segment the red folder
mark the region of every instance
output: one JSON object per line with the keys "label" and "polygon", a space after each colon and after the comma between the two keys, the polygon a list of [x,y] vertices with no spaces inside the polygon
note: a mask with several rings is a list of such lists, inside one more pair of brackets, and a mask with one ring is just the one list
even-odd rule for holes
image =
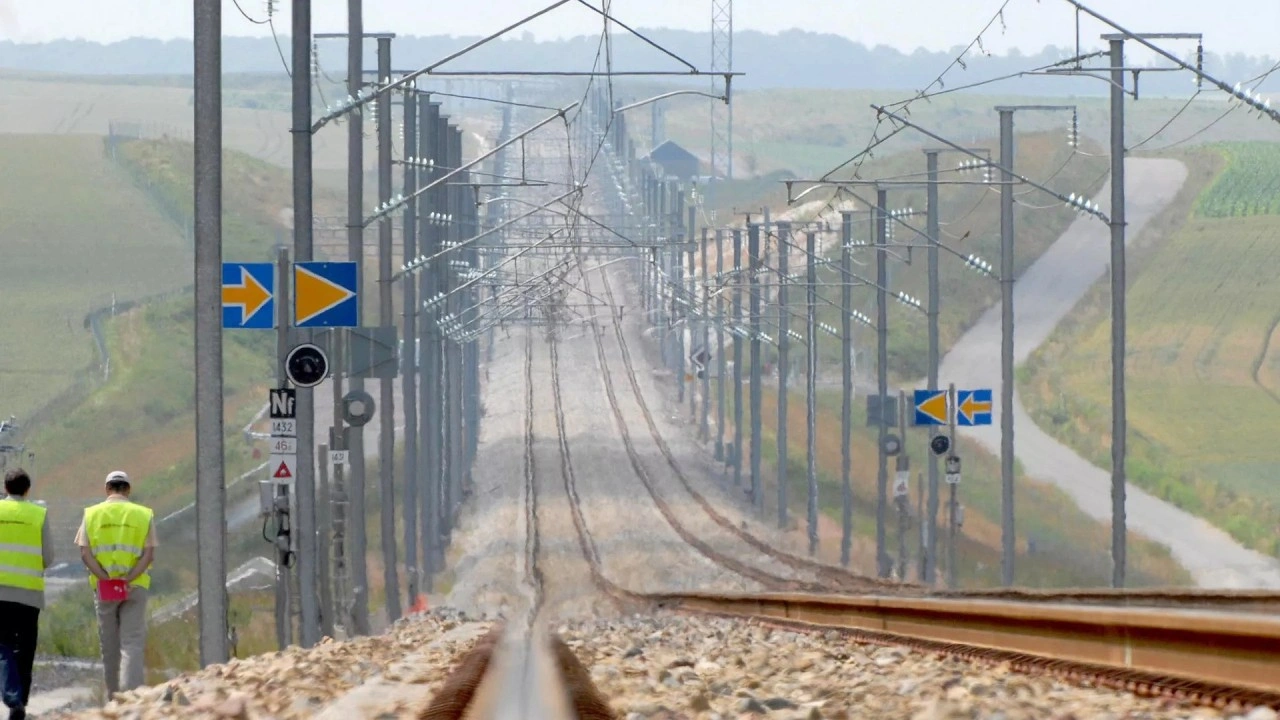
{"label": "red folder", "polygon": [[98,595],[100,600],[106,602],[113,602],[127,600],[128,592],[127,585],[123,579],[113,579],[98,582]]}

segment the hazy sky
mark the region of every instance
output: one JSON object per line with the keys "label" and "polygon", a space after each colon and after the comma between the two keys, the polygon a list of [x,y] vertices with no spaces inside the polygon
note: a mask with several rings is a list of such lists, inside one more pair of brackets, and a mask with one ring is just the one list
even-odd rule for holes
{"label": "hazy sky", "polygon": [[[791,28],[836,33],[870,45],[885,44],[909,51],[920,47],[937,50],[968,42],[1002,4],[999,0],[736,0],[735,29],[774,31]],[[34,42],[58,38],[83,38],[106,42],[137,36],[164,38],[191,37],[191,0],[0,0],[0,39]],[[1209,51],[1280,56],[1280,3],[1271,0],[1091,0],[1089,6],[1136,32],[1204,32]],[[365,30],[391,30],[406,34],[487,34],[551,3],[546,0],[364,0]],[[1049,44],[1074,44],[1073,13],[1066,0],[1011,0],[1005,13],[1007,31],[994,27],[983,44],[999,53],[1011,46],[1034,52]],[[710,25],[710,0],[612,0],[613,13],[629,25],[704,30]],[[526,26],[539,39],[599,32],[599,17],[574,1]],[[314,31],[344,31],[346,0],[313,0]],[[269,35],[266,25],[254,25],[242,17],[231,0],[224,0],[224,35]],[[257,19],[266,19],[265,0],[239,0],[246,13]],[[288,34],[289,0],[278,0],[277,29]],[[1101,25],[1083,25],[1082,37],[1095,46]]]}

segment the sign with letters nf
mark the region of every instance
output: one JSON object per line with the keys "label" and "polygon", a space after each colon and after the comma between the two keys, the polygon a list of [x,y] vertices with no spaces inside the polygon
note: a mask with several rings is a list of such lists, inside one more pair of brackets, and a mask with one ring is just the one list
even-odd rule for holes
{"label": "sign with letters nf", "polygon": [[269,407],[270,419],[296,419],[296,390],[292,388],[279,388],[269,390]]}

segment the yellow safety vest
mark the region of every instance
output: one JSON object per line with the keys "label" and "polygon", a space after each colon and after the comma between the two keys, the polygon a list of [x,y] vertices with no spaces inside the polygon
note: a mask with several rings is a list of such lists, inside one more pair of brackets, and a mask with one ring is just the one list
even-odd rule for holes
{"label": "yellow safety vest", "polygon": [[42,538],[42,530],[46,515],[46,508],[37,504],[8,498],[0,501],[0,585],[27,590],[41,591],[45,590]]}
{"label": "yellow safety vest", "polygon": [[[147,507],[130,502],[113,501],[100,503],[86,509],[84,519],[85,530],[90,552],[111,578],[123,578],[133,569],[143,554],[153,517],[153,511]],[[146,588],[150,587],[150,569],[132,581],[131,585]],[[91,574],[89,578],[91,587],[97,589],[98,579]]]}

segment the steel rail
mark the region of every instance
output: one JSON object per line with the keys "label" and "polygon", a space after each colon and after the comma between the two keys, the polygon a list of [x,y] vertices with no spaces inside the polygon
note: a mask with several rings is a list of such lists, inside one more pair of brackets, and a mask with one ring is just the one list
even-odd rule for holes
{"label": "steel rail", "polygon": [[740,618],[812,629],[840,629],[868,641],[897,644],[992,662],[1009,662],[1024,672],[1046,672],[1148,695],[1164,696],[1221,707],[1280,706],[1280,617],[1209,611],[973,599],[777,594],[745,595],[701,594],[670,595],[655,599],[659,608],[679,612]]}

